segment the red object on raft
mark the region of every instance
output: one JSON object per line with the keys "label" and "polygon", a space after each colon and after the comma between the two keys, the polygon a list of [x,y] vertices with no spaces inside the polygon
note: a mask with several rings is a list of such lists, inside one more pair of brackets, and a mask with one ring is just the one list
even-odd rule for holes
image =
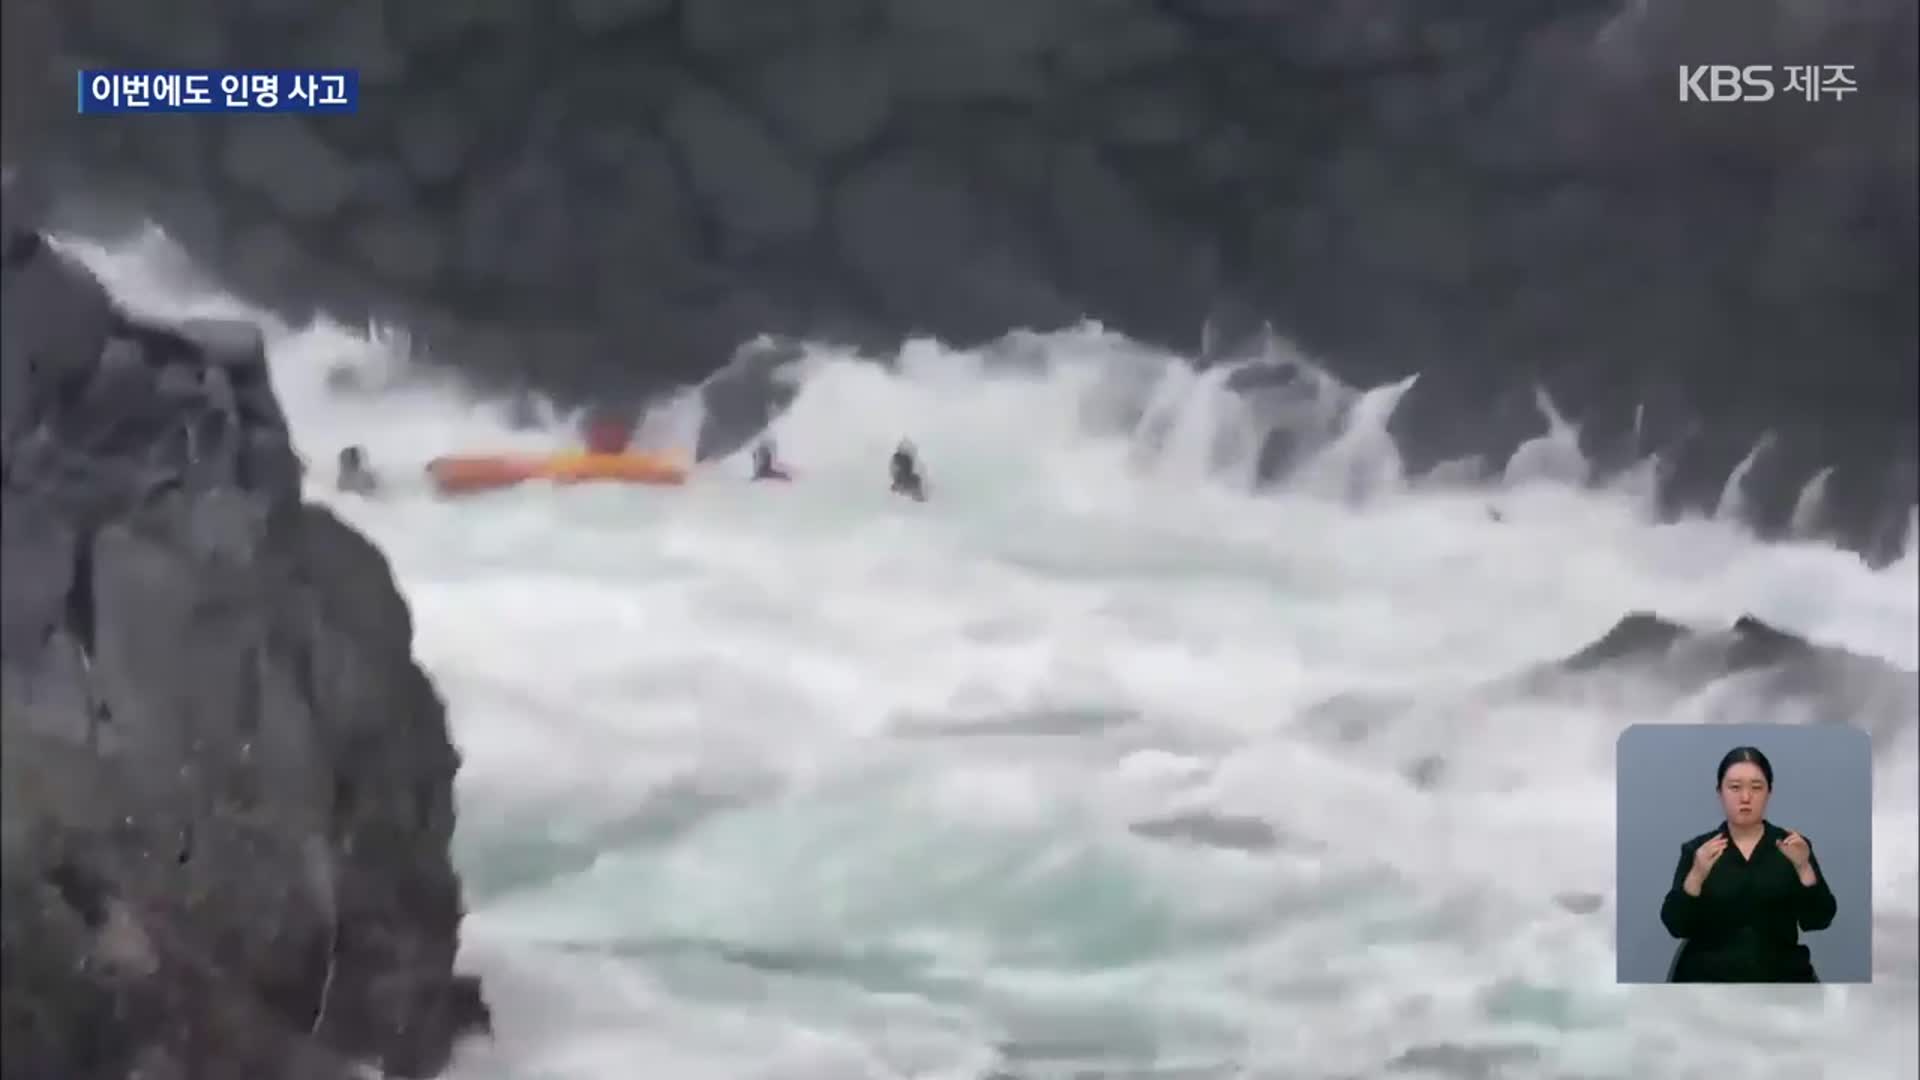
{"label": "red object on raft", "polygon": [[630,446],[632,435],[632,426],[615,418],[601,418],[588,422],[584,432],[584,442],[588,452],[595,454],[619,454],[625,452]]}

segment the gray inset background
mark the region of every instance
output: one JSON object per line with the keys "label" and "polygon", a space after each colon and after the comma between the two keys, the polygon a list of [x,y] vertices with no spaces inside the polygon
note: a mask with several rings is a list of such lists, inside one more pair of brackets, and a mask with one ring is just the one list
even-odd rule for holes
{"label": "gray inset background", "polygon": [[1801,935],[1811,951],[1817,976],[1825,983],[1868,982],[1871,976],[1872,770],[1870,741],[1865,732],[1841,725],[1644,724],[1627,727],[1617,744],[1616,978],[1623,983],[1665,983],[1678,943],[1662,926],[1658,913],[1685,840],[1718,827],[1724,820],[1715,789],[1715,771],[1722,756],[1736,746],[1752,745],[1767,755],[1776,775],[1766,819],[1779,826],[1800,831],[1809,841],[1838,903],[1835,920],[1827,930]]}

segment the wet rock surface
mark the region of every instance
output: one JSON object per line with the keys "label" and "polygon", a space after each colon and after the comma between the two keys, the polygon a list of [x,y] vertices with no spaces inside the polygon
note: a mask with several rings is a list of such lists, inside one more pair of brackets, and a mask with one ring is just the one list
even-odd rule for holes
{"label": "wet rock surface", "polygon": [[7,1080],[150,1078],[334,1080],[372,1062],[399,1076],[431,1076],[446,1063],[454,1038],[489,1023],[477,983],[452,971],[464,906],[449,856],[457,764],[439,697],[412,656],[410,616],[380,552],[327,511],[301,502],[301,468],[266,374],[263,338],[251,324],[149,325],[119,311],[98,282],[38,234],[8,190],[4,299],[3,712],[3,938],[0,943],[0,1034]]}
{"label": "wet rock surface", "polygon": [[[86,224],[156,214],[239,289],[291,309],[397,317],[478,375],[603,400],[702,377],[755,333],[815,334],[882,348],[913,332],[964,342],[1091,317],[1144,339],[1197,351],[1206,321],[1269,320],[1353,383],[1375,384],[1421,371],[1394,423],[1416,466],[1478,453],[1502,454],[1541,429],[1533,389],[1545,385],[1603,464],[1660,453],[1673,508],[1713,506],[1734,466],[1770,431],[1776,438],[1750,475],[1750,517],[1782,529],[1809,477],[1827,465],[1828,531],[1882,556],[1902,542],[1914,486],[1916,369],[1916,13],[1887,0],[1838,6],[1720,0],[1685,5],[1107,0],[949,4],[926,0],[596,0],[435,8],[389,3],[214,5],[23,1],[7,5],[7,158],[56,176]],[[67,114],[76,65],[357,65],[365,83],[357,117],[81,119]],[[1680,102],[1678,65],[1773,63],[1780,96],[1762,104]],[[1785,65],[1853,65],[1854,94],[1818,102],[1792,99]]]}
{"label": "wet rock surface", "polygon": [[[1909,736],[1920,710],[1920,677],[1887,660],[1855,653],[1783,630],[1753,615],[1743,615],[1723,627],[1692,626],[1648,611],[1624,614],[1606,633],[1571,655],[1522,674],[1507,690],[1576,698],[1626,671],[1672,694],[1694,695],[1721,681],[1738,678],[1748,683],[1753,697],[1802,714],[1808,723],[1846,723],[1866,731],[1879,747],[1890,746]],[[1738,723],[1737,710],[1716,710],[1715,718]]]}

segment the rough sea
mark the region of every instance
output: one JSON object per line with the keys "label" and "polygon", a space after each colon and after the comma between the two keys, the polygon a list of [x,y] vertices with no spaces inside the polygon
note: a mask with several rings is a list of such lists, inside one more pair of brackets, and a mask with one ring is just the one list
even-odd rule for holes
{"label": "rough sea", "polygon": [[[1347,389],[1280,345],[1240,365],[1289,371],[1284,387],[1239,394],[1229,378],[1090,328],[961,353],[915,344],[890,369],[819,349],[782,371],[798,395],[771,429],[799,483],[746,484],[745,454],[705,464],[685,489],[543,488],[441,502],[410,479],[437,453],[567,446],[571,418],[552,412],[530,427],[410,360],[404,335],[326,324],[273,328],[273,376],[311,470],[309,498],[330,504],[386,551],[415,617],[417,654],[446,698],[463,765],[456,853],[469,903],[462,966],[483,976],[498,1032],[462,1050],[455,1080],[748,1080],[1467,1077],[1911,1080],[1916,1066],[1916,717],[1829,714],[1763,696],[1746,677],[1682,691],[1622,674],[1561,694],[1514,692],[1513,676],[1584,646],[1633,608],[1719,626],[1744,613],[1913,672],[1920,664],[1920,570],[1913,552],[1881,571],[1816,540],[1764,545],[1737,523],[1738,476],[1714,518],[1657,523],[1644,470],[1593,484],[1571,428],[1544,399],[1540,432],[1487,487],[1405,474],[1385,426],[1410,383]],[[1874,985],[1800,989],[1614,985],[1614,741],[1630,723],[1844,720],[1876,731]],[[154,236],[78,251],[131,306],[172,315],[243,313]],[[702,416],[698,390],[660,402],[637,436],[652,447],[690,447]],[[332,458],[357,442],[398,487],[378,502],[334,493]],[[917,506],[886,493],[886,454],[905,435],[920,447],[933,498]],[[1253,456],[1271,430],[1289,431],[1304,459],[1279,489],[1253,492]],[[328,372],[345,365],[383,389],[341,393]]]}

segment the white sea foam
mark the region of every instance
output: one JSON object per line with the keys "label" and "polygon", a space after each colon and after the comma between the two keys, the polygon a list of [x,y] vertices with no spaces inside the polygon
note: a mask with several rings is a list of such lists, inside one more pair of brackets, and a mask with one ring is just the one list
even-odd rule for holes
{"label": "white sea foam", "polygon": [[[1821,545],[1762,545],[1730,521],[1651,522],[1642,493],[1568,486],[1585,472],[1564,424],[1516,454],[1498,491],[1406,482],[1383,427],[1404,384],[1343,402],[1250,405],[1211,375],[1089,330],[1026,342],[1045,362],[1021,372],[920,345],[893,371],[816,351],[775,432],[801,483],[749,486],[740,460],[713,463],[683,490],[535,489],[458,502],[403,490],[378,503],[337,496],[323,483],[335,448],[357,442],[393,473],[447,450],[563,445],[563,426],[518,431],[449,382],[407,376],[375,396],[329,392],[329,365],[403,365],[404,344],[324,325],[275,332],[274,378],[325,500],[387,551],[417,617],[419,655],[445,694],[463,754],[457,850],[472,902],[463,963],[484,976],[499,1034],[462,1052],[458,1078],[817,1078],[1129,1075],[1303,1077],[1379,1075],[1405,1051],[1439,1045],[1522,1076],[1907,1078],[1915,1075],[1916,948],[1911,933],[1880,933],[1874,986],[1779,992],[1614,986],[1611,947],[1613,746],[1631,721],[1803,717],[1728,684],[1678,699],[1627,683],[1574,702],[1489,697],[1482,685],[1583,645],[1631,608],[1722,623],[1745,612],[1911,670],[1920,664],[1915,557],[1878,572]],[[1874,869],[1881,922],[1910,930],[1917,913],[1914,718],[1878,754]],[[195,294],[149,238],[113,249],[77,248],[133,304],[172,313],[237,313],[233,302]],[[1252,449],[1271,422],[1331,436],[1282,493],[1248,494]],[[919,506],[886,495],[885,455],[903,434],[922,449],[935,497]],[[1369,738],[1345,738],[1308,711],[1336,696],[1389,701]],[[655,443],[689,438],[698,402],[665,405],[642,435]],[[1231,839],[1212,848],[1141,833],[1150,821]],[[1563,899],[1600,895],[1601,911],[1575,915]],[[1408,778],[1420,761],[1444,762],[1434,783]]]}

